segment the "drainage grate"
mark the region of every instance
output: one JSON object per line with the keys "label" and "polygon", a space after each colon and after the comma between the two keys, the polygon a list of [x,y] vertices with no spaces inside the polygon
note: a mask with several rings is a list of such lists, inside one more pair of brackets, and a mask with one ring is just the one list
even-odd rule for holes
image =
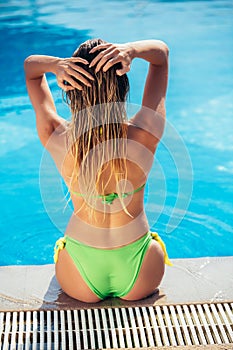
{"label": "drainage grate", "polygon": [[162,346],[223,344],[233,343],[233,322],[232,303],[220,303],[216,304],[201,304],[139,307],[119,308],[101,308],[82,310],[36,311],[6,312],[0,312],[0,350],[42,350],[71,350],[125,348],[136,348]]}

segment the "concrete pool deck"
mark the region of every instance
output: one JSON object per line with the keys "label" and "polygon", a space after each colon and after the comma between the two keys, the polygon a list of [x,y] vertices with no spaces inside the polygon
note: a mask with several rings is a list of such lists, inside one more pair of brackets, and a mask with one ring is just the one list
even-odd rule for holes
{"label": "concrete pool deck", "polygon": [[4,266],[0,267],[0,311],[46,310],[82,309],[108,307],[117,307],[157,305],[201,303],[233,302],[233,256],[228,257],[224,257],[185,259],[173,259],[173,267],[166,267],[165,275],[160,287],[153,295],[140,301],[134,302],[128,302],[115,298],[110,298],[95,304],[87,304],[71,298],[64,293],[60,288],[54,275],[54,265],[18,266]]}

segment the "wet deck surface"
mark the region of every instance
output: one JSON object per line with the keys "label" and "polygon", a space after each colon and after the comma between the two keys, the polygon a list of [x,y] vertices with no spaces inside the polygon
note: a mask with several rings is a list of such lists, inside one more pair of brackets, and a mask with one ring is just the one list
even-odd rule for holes
{"label": "wet deck surface", "polygon": [[174,304],[181,304],[211,302],[233,301],[233,256],[231,257],[201,258],[195,259],[173,259],[174,267],[166,267],[165,276],[158,291],[148,298],[135,302],[128,302],[115,298],[107,299],[96,304],[88,304],[80,302],[67,296],[60,288],[56,280],[54,273],[54,265],[24,266],[6,266],[0,267],[0,311],[5,311],[61,309],[83,309],[97,307],[109,307],[153,305]]}

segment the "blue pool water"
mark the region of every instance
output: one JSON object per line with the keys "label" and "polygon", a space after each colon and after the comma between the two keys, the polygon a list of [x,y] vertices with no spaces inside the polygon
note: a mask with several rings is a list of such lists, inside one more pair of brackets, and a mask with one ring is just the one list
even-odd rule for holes
{"label": "blue pool water", "polygon": [[[1,195],[0,210],[0,265],[52,263],[53,245],[64,229],[71,209],[63,210],[63,203],[53,197],[54,183],[61,187],[60,178],[52,179],[53,169],[48,156],[44,153],[36,135],[34,114],[27,96],[24,80],[23,61],[30,54],[36,53],[67,57],[83,41],[92,37],[100,37],[108,41],[119,42],[156,38],[166,41],[170,48],[170,76],[167,103],[168,126],[163,141],[159,147],[155,164],[146,189],[146,207],[151,227],[159,232],[165,241],[171,258],[233,255],[232,203],[233,185],[233,79],[233,28],[232,17],[233,9],[231,0],[215,1],[108,1],[102,0],[98,2],[91,0],[85,2],[71,1],[67,4],[62,0],[51,1],[39,0],[17,1],[9,0],[6,4],[0,3],[0,24],[1,40],[0,61],[1,81],[0,122]],[[131,104],[140,104],[147,64],[136,59],[129,74],[131,86],[130,99]],[[59,113],[68,119],[69,113],[61,98],[61,93],[57,87],[54,77],[50,76],[50,82]]]}

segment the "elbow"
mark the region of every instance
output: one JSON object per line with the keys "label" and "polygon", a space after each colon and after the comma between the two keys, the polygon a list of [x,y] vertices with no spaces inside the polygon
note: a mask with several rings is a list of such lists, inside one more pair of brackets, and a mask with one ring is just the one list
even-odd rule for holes
{"label": "elbow", "polygon": [[167,60],[169,56],[169,48],[164,42],[165,47],[164,45],[164,50],[166,58]]}
{"label": "elbow", "polygon": [[24,60],[24,70],[26,73],[30,60],[30,56],[28,57]]}
{"label": "elbow", "polygon": [[24,69],[26,73],[27,71],[27,70],[32,60],[33,55],[31,55],[27,57],[24,61]]}
{"label": "elbow", "polygon": [[155,40],[155,45],[154,58],[153,62],[150,62],[156,66],[161,66],[166,65],[168,64],[169,52],[169,48],[167,44],[164,41],[160,40]]}
{"label": "elbow", "polygon": [[169,55],[169,48],[167,44],[163,41],[161,41],[161,49],[163,53],[165,59],[167,62]]}
{"label": "elbow", "polygon": [[162,49],[162,53],[161,57],[162,55],[161,63],[162,65],[167,67],[169,62],[169,48],[164,42],[163,45]]}

